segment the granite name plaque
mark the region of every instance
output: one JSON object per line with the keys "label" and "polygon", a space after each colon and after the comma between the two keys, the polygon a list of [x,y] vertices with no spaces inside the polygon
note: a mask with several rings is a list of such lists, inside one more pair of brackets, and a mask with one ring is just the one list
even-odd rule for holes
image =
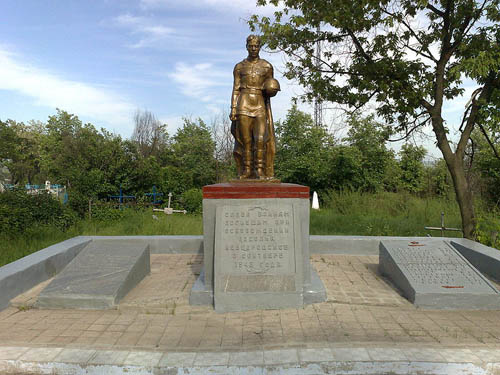
{"label": "granite name plaque", "polygon": [[302,306],[301,257],[300,249],[296,247],[296,237],[300,232],[293,204],[273,203],[267,204],[255,204],[225,205],[217,208],[216,216],[214,297],[216,311],[236,311],[263,308],[278,308]]}
{"label": "granite name plaque", "polygon": [[487,279],[475,268],[454,248],[447,242],[440,240],[412,241],[381,241],[379,251],[379,267],[382,274],[389,277],[410,301],[420,307],[438,309],[500,309],[500,294],[493,284]]}

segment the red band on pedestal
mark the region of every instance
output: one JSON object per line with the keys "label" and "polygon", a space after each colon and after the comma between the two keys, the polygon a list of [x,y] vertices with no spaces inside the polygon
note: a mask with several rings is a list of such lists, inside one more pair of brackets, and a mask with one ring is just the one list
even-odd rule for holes
{"label": "red band on pedestal", "polygon": [[296,184],[282,183],[219,183],[221,184],[208,185],[203,187],[203,199],[248,199],[271,198],[296,198],[309,199],[309,187]]}

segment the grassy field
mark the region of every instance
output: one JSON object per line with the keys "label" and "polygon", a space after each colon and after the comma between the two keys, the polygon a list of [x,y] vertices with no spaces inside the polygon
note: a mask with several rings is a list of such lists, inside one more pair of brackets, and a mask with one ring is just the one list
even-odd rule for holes
{"label": "grassy field", "polygon": [[[433,198],[423,199],[408,194],[392,193],[364,194],[355,192],[335,192],[325,199],[328,209],[313,210],[311,216],[310,233],[318,235],[353,235],[382,236],[425,236],[429,234],[437,237],[441,232],[424,230],[425,226],[441,226],[441,212],[445,213],[445,223],[446,227],[460,228],[461,224],[460,214],[457,204],[454,200]],[[445,235],[451,237],[461,237],[461,232],[448,231]]]}
{"label": "grassy field", "polygon": [[[441,211],[445,213],[445,223],[447,227],[460,228],[460,216],[455,200],[433,198],[425,199],[406,194],[386,193],[372,194],[350,193],[335,193],[324,199],[329,207],[311,211],[310,233],[317,235],[365,235],[412,236],[441,235],[438,231],[431,232],[424,229],[425,226],[440,226]],[[0,236],[0,266],[8,263],[41,249],[69,238],[80,235],[202,235],[202,215],[184,215],[180,214],[166,215],[162,213],[147,211],[138,211],[131,209],[126,209],[121,219],[110,221],[82,220],[65,232],[49,227],[32,228],[22,235],[11,237]],[[478,212],[484,222],[496,220],[493,215],[483,212],[479,204]],[[446,236],[461,236],[461,232],[446,232]]]}

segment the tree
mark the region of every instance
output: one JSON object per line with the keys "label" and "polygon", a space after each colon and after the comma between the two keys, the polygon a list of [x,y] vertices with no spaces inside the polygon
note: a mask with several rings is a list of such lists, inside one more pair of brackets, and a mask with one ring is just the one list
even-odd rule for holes
{"label": "tree", "polygon": [[134,119],[135,127],[132,136],[132,140],[138,144],[138,148],[141,155],[146,158],[152,155],[157,156],[160,154],[168,142],[168,134],[166,131],[166,125],[162,125],[155,115],[149,111],[145,110],[144,111],[138,110],[134,113]]}
{"label": "tree", "polygon": [[[393,125],[395,130],[406,136],[425,125],[430,124],[441,152],[452,177],[457,200],[460,208],[464,237],[474,238],[475,216],[472,193],[465,174],[464,155],[473,129],[499,114],[500,21],[499,0],[367,0],[363,1],[341,0],[320,1],[304,0],[285,0],[279,3],[285,7],[275,14],[275,19],[253,16],[249,25],[262,31],[264,40],[272,50],[281,50],[291,57],[287,64],[286,77],[297,80],[308,89],[307,98],[338,103],[354,111],[375,103],[377,115]],[[443,112],[444,100],[452,100],[465,92],[463,83],[466,78],[478,85],[463,115],[463,120],[458,132],[458,142],[453,146]],[[313,55],[317,41],[323,42],[323,53],[319,60]],[[256,0],[259,5],[278,4],[279,0]]]}
{"label": "tree", "polygon": [[397,168],[394,157],[394,152],[386,147],[387,138],[389,137],[388,129],[376,122],[372,116],[365,118],[360,118],[356,116],[352,116],[349,121],[350,126],[346,140],[349,145],[358,151],[360,167],[359,174],[359,185],[355,188],[365,191],[374,192],[384,190],[392,190],[396,183],[394,180],[394,175],[388,172]]}
{"label": "tree", "polygon": [[234,142],[234,138],[231,132],[231,122],[229,118],[229,113],[224,110],[216,116],[212,118],[211,124],[212,136],[215,143],[216,181],[219,182],[226,182],[231,178],[237,178],[235,161],[233,156]]}
{"label": "tree", "polygon": [[44,136],[43,126],[36,122],[32,122],[28,125],[11,120],[8,120],[4,123],[0,121],[0,163],[6,166],[9,171],[12,184],[27,183],[34,183],[35,178],[40,178],[40,150],[41,140]]}
{"label": "tree", "polygon": [[183,192],[192,188],[200,188],[207,184],[211,184],[215,182],[215,144],[211,136],[211,131],[204,122],[200,118],[196,122],[188,119],[184,119],[183,127],[178,129],[173,139],[169,153],[163,157],[166,165],[163,169],[164,183],[162,189],[165,191],[170,191],[178,195]]}
{"label": "tree", "polygon": [[294,103],[292,107],[288,112],[284,121],[275,123],[276,141],[276,149],[275,168],[277,177],[286,182],[300,183],[308,186],[314,191],[324,190],[331,187],[331,169],[333,154],[332,150],[334,141],[325,128],[321,126],[316,126],[311,116],[299,110]]}
{"label": "tree", "polygon": [[423,189],[425,170],[423,160],[426,154],[426,150],[421,146],[416,146],[406,142],[402,147],[399,153],[400,158],[399,163],[401,171],[400,182],[402,188],[410,192],[415,193],[419,192]]}

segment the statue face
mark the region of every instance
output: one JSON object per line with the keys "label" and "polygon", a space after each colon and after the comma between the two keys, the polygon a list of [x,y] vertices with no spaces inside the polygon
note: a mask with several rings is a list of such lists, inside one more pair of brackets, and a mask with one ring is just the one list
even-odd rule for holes
{"label": "statue face", "polygon": [[255,58],[259,56],[260,48],[260,44],[257,40],[253,39],[246,45],[246,46],[249,56]]}

